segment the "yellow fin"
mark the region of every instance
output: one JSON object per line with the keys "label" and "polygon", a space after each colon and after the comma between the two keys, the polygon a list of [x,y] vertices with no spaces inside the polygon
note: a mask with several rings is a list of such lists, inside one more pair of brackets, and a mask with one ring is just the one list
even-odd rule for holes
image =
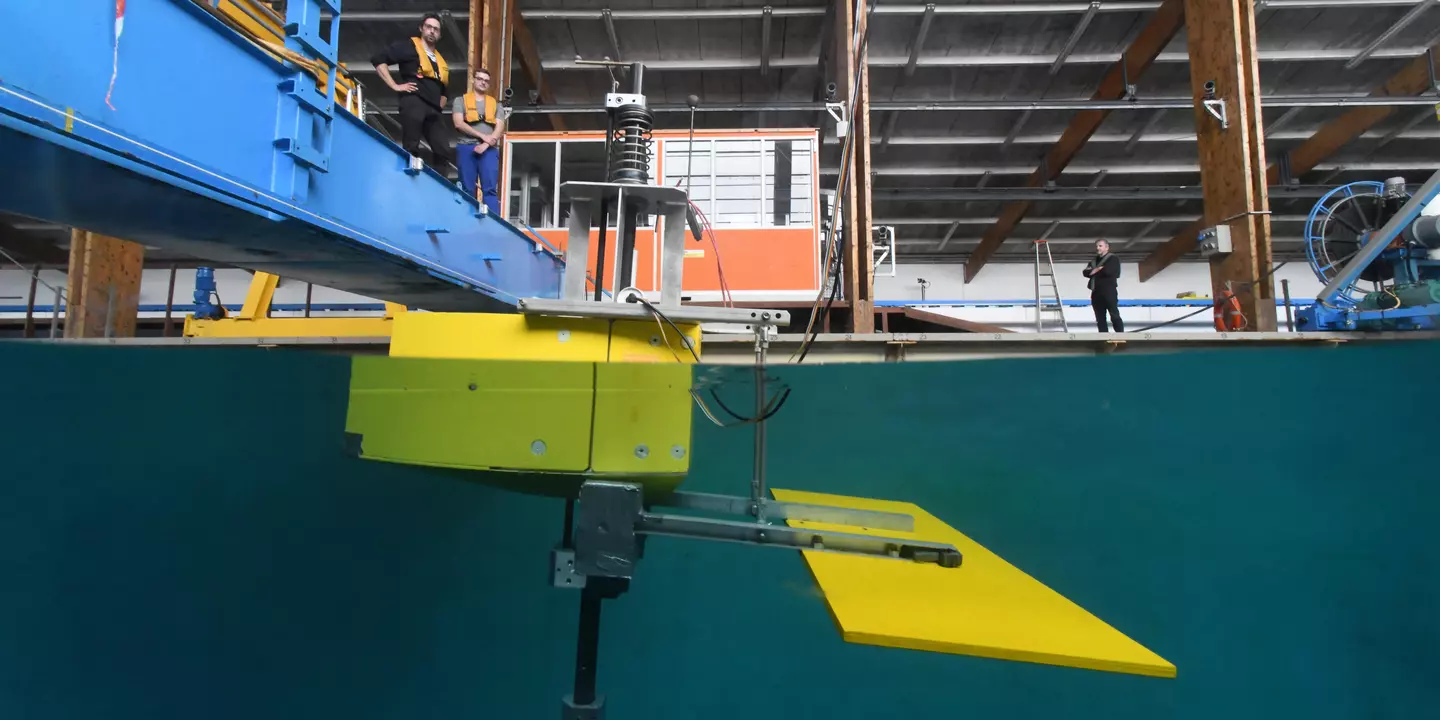
{"label": "yellow fin", "polygon": [[776,500],[911,514],[915,518],[914,533],[873,530],[799,522],[791,525],[953,544],[963,554],[962,566],[954,569],[903,561],[812,551],[802,553],[820,587],[844,640],[857,643],[1169,678],[1176,677],[1175,666],[914,504],[777,489],[772,492]]}

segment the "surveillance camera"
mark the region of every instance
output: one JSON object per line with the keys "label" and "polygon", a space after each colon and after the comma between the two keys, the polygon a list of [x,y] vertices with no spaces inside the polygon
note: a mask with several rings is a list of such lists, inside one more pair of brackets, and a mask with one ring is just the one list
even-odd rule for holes
{"label": "surveillance camera", "polygon": [[837,98],[838,89],[836,83],[831,82],[826,85],[826,97],[828,101],[835,101]]}
{"label": "surveillance camera", "polygon": [[510,87],[503,88],[502,95],[503,99],[508,100],[512,98],[514,94],[514,90]]}
{"label": "surveillance camera", "polygon": [[921,285],[928,285],[929,283],[926,279],[922,278],[917,278],[917,283]]}
{"label": "surveillance camera", "polygon": [[1207,81],[1203,87],[1205,98],[1210,99],[1214,99],[1216,92],[1216,83],[1213,81]]}

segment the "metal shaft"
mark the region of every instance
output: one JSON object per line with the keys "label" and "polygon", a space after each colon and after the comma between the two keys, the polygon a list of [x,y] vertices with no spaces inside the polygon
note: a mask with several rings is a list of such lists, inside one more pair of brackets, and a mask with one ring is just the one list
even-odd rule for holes
{"label": "metal shaft", "polygon": [[630,65],[631,91],[632,94],[643,94],[644,65],[638,61]]}
{"label": "metal shaft", "polygon": [[54,294],[52,306],[52,314],[49,332],[49,338],[53,339],[57,337],[60,323],[60,310],[62,299],[61,289],[58,286],[54,288]]}
{"label": "metal shaft", "polygon": [[22,335],[25,338],[33,338],[35,333],[34,312],[38,281],[39,267],[32,269],[27,296],[26,311]]}
{"label": "metal shaft", "polygon": [[624,209],[616,214],[620,224],[617,235],[618,247],[616,286],[621,289],[634,286],[633,265],[637,229],[640,217],[640,210],[637,201],[627,197],[623,189],[620,196]]}
{"label": "metal shaft", "polygon": [[177,267],[172,264],[169,274],[169,280],[164,320],[164,326],[162,332],[163,336],[170,337],[172,330],[172,320],[174,293],[176,284]]}
{"label": "metal shaft", "polygon": [[1293,312],[1288,279],[1282,279],[1281,282],[1286,318],[1287,331],[1294,332]]}
{"label": "metal shaft", "polygon": [[596,682],[602,598],[598,590],[588,587],[582,591],[580,608],[573,696],[574,702],[579,705],[590,705],[596,700]]}
{"label": "metal shaft", "polygon": [[764,357],[765,336],[763,327],[756,325],[755,359],[755,402],[754,429],[755,435],[754,464],[751,488],[752,514],[762,523],[765,519],[765,503],[767,491],[767,483],[765,474],[766,456],[765,408],[766,384]]}
{"label": "metal shaft", "polygon": [[602,199],[599,221],[599,227],[596,245],[596,270],[594,280],[594,286],[593,300],[597,302],[602,299],[604,290],[606,257],[608,234],[607,228],[608,222],[608,204]]}
{"label": "metal shaft", "polygon": [[[593,300],[598,302],[603,299],[607,244],[608,206],[606,198],[602,197],[600,201],[600,211],[598,237],[595,248],[596,256],[596,263],[595,286],[593,296]],[[604,145],[604,153],[605,163],[603,177],[608,179],[610,174],[610,162],[612,139],[614,132],[614,112],[608,114],[607,129]],[[617,207],[617,213],[621,210]]]}
{"label": "metal shaft", "polygon": [[635,529],[642,534],[741,543],[764,547],[848,553],[907,560],[950,568],[960,567],[962,560],[961,554],[954,546],[942,543],[792,527],[783,524],[772,525],[751,521],[738,521],[654,512],[643,512]]}

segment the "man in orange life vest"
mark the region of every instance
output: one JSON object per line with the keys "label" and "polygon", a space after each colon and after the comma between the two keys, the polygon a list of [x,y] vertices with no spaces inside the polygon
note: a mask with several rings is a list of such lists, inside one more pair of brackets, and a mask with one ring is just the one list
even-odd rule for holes
{"label": "man in orange life vest", "polygon": [[481,198],[489,211],[497,216],[502,213],[498,192],[500,169],[499,141],[505,130],[506,112],[488,92],[491,84],[491,76],[488,70],[482,68],[475,71],[472,76],[473,90],[455,99],[452,112],[453,125],[462,138],[456,149],[456,162],[462,186],[473,197],[476,191],[477,177],[481,191]]}
{"label": "man in orange life vest", "polygon": [[[446,101],[449,72],[448,65],[436,47],[441,35],[441,23],[438,14],[428,12],[422,19],[419,36],[397,41],[375,53],[370,59],[382,81],[399,95],[399,117],[402,147],[412,155],[420,156],[419,148],[422,137],[431,149],[431,166],[440,171],[443,160],[448,159],[449,142],[442,119]],[[398,66],[398,79],[392,76],[389,67],[393,64]]]}

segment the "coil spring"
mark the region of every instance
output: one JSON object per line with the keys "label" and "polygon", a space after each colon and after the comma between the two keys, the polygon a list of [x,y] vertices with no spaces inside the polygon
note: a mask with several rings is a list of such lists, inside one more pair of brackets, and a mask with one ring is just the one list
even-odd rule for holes
{"label": "coil spring", "polygon": [[610,168],[609,183],[649,184],[653,122],[653,116],[643,105],[624,105],[617,109],[611,139],[609,164]]}

